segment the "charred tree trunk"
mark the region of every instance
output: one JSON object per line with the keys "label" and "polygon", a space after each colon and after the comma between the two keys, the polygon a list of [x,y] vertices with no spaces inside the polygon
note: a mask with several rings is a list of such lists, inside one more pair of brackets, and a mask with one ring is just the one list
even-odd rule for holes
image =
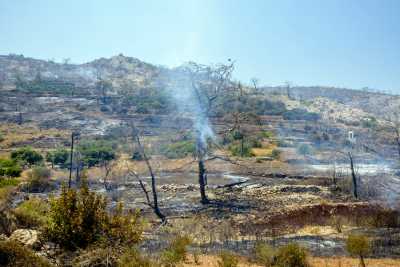
{"label": "charred tree trunk", "polygon": [[360,263],[361,267],[366,267],[365,261],[364,260],[364,256],[361,255],[360,258]]}
{"label": "charred tree trunk", "polygon": [[73,169],[73,158],[74,142],[74,137],[75,137],[74,133],[71,133],[71,142],[70,159],[70,169],[69,173],[68,188],[71,188],[72,173]]}
{"label": "charred tree trunk", "polygon": [[152,190],[153,202],[152,208],[153,208],[155,214],[161,219],[162,223],[166,223],[166,216],[160,211],[158,203],[158,199],[156,185],[156,181],[155,176],[148,158],[140,141],[140,139],[138,135],[136,133],[135,138],[136,136],[136,141],[138,145],[140,151],[148,169],[151,179],[151,186]]}
{"label": "charred tree trunk", "polygon": [[397,126],[395,130],[396,132],[396,139],[397,147],[399,158],[400,161],[400,130]]}
{"label": "charred tree trunk", "polygon": [[199,173],[199,184],[201,199],[201,203],[204,204],[208,204],[209,202],[208,198],[207,197],[205,189],[206,183],[206,171],[203,159],[199,159],[198,163]]}
{"label": "charred tree trunk", "polygon": [[358,196],[358,191],[357,178],[355,173],[353,157],[351,153],[352,152],[348,152],[348,154],[350,162],[351,173],[352,177],[353,191],[353,195],[357,200]]}

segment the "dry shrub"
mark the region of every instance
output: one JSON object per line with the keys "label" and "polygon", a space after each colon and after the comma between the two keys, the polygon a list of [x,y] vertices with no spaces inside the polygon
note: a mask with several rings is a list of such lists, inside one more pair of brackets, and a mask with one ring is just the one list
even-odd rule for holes
{"label": "dry shrub", "polygon": [[189,237],[185,236],[177,236],[177,237],[173,239],[170,243],[168,248],[167,249],[163,251],[162,256],[161,256],[163,264],[168,267],[172,267],[186,260],[187,252],[187,246],[191,244],[191,241]]}
{"label": "dry shrub", "polygon": [[291,243],[287,245],[279,248],[276,255],[276,266],[279,267],[310,267],[310,264],[308,262],[308,254],[305,248],[302,247],[297,244],[293,243]]}
{"label": "dry shrub", "polygon": [[35,167],[27,173],[28,179],[27,190],[30,192],[42,192],[50,188],[50,183],[51,171],[45,167],[37,166],[39,167]]}
{"label": "dry shrub", "polygon": [[157,265],[156,263],[152,261],[148,258],[141,255],[140,254],[136,249],[129,249],[122,255],[118,261],[117,266],[120,267],[156,267]]}
{"label": "dry shrub", "polygon": [[24,247],[13,241],[0,241],[0,266],[9,267],[16,267],[14,266],[23,267],[48,267],[52,266],[48,261],[41,257],[36,255],[33,251],[25,247]]}
{"label": "dry shrub", "polygon": [[224,251],[219,254],[218,267],[237,267],[238,265],[238,260],[237,256],[232,253],[227,251]]}

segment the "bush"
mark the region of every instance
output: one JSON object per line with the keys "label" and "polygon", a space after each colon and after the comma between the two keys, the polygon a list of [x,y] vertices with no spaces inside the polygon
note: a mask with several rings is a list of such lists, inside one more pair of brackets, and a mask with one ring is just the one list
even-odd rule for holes
{"label": "bush", "polygon": [[22,169],[21,167],[16,161],[8,159],[0,159],[0,177],[2,176],[13,177],[17,177],[21,175]]}
{"label": "bush", "polygon": [[195,153],[195,149],[196,149],[195,145],[193,141],[182,141],[171,144],[162,145],[160,150],[161,154],[171,159],[182,158]]}
{"label": "bush", "polygon": [[133,213],[123,214],[123,208],[120,204],[114,213],[110,215],[106,211],[106,201],[104,197],[93,192],[90,192],[85,180],[79,190],[69,189],[63,186],[60,197],[52,199],[50,203],[51,205],[49,216],[49,222],[45,232],[49,239],[57,243],[62,247],[70,249],[83,248],[97,241],[101,240],[109,244],[126,244],[133,245],[140,241],[143,228],[138,212]]}
{"label": "bush", "polygon": [[274,265],[275,255],[276,252],[274,248],[266,244],[261,243],[257,243],[254,249],[254,255],[257,263],[262,265],[263,266],[267,267],[271,267]]}
{"label": "bush", "polygon": [[20,183],[19,182],[17,179],[9,178],[0,178],[0,188],[11,186],[16,186]]}
{"label": "bush", "polygon": [[69,161],[70,153],[65,149],[57,149],[57,150],[49,152],[46,155],[46,161],[52,164],[52,168],[55,165],[59,165],[60,167],[65,168],[67,165],[68,159]]}
{"label": "bush", "polygon": [[168,248],[162,252],[162,260],[165,266],[170,267],[176,266],[179,263],[185,260],[187,255],[187,246],[190,245],[191,241],[187,236],[178,236],[171,241]]}
{"label": "bush", "polygon": [[354,256],[358,256],[360,258],[360,262],[361,266],[365,267],[364,258],[365,257],[369,254],[370,250],[370,243],[369,239],[365,236],[361,235],[350,235],[347,240],[346,243],[346,248],[350,255]]}
{"label": "bush", "polygon": [[37,164],[42,162],[43,158],[41,154],[34,150],[30,147],[24,147],[16,150],[11,153],[11,159],[12,159],[19,162],[23,165],[29,165],[29,166]]}
{"label": "bush", "polygon": [[291,243],[287,245],[279,248],[277,253],[276,256],[276,265],[280,267],[310,267],[310,266],[307,260],[307,253],[305,249],[297,244],[293,243]]}
{"label": "bush", "polygon": [[242,147],[242,143],[240,142],[234,142],[236,143],[232,143],[229,147],[229,150],[233,156],[244,157],[251,157],[255,155],[252,152],[252,147],[250,143],[248,142],[244,142]]}
{"label": "bush", "polygon": [[37,255],[31,250],[25,247],[24,247],[13,241],[0,241],[0,266],[8,267],[12,267],[16,266],[21,267],[48,267],[53,266],[43,258]]}
{"label": "bush", "polygon": [[220,267],[237,267],[238,265],[238,260],[237,256],[229,252],[223,251],[225,252],[221,252],[219,256],[218,265]]}
{"label": "bush", "polygon": [[42,192],[46,190],[50,187],[50,183],[51,171],[45,167],[34,167],[33,169],[28,172],[28,181],[27,190],[30,192]]}
{"label": "bush", "polygon": [[151,260],[146,257],[141,256],[137,250],[135,249],[130,249],[124,252],[118,261],[118,267],[154,267],[155,265]]}
{"label": "bush", "polygon": [[25,201],[16,208],[15,208],[13,212],[17,220],[19,225],[25,228],[30,228],[43,227],[47,222],[48,220],[49,204],[39,198],[32,198],[26,201]]}
{"label": "bush", "polygon": [[78,146],[78,150],[81,154],[82,158],[82,161],[86,166],[91,167],[98,165],[103,162],[108,161],[115,159],[116,155],[115,156],[116,145],[111,142],[106,141],[102,140],[95,140],[83,142]]}

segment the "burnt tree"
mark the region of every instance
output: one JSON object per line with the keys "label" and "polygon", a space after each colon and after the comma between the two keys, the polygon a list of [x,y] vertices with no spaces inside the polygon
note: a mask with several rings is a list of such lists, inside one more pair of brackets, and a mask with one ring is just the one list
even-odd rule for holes
{"label": "burnt tree", "polygon": [[221,97],[226,91],[231,89],[230,79],[234,68],[234,62],[229,60],[227,64],[220,64],[212,66],[203,65],[192,62],[189,62],[186,67],[186,70],[190,78],[190,87],[192,91],[196,106],[195,113],[194,123],[196,139],[196,157],[198,165],[198,181],[200,189],[201,203],[204,204],[210,203],[206,193],[207,172],[205,163],[209,148],[209,140],[214,138],[213,133],[209,121],[210,115],[217,99]]}

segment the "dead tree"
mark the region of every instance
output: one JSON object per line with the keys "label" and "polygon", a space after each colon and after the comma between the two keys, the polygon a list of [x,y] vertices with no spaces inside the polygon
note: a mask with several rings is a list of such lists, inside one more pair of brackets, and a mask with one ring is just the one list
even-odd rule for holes
{"label": "dead tree", "polygon": [[353,188],[352,186],[353,191],[353,195],[357,200],[358,198],[358,190],[357,177],[355,171],[354,165],[354,161],[352,153],[349,150],[348,155],[350,163],[351,174],[352,178],[352,182]]}
{"label": "dead tree", "polygon": [[[162,223],[166,223],[166,216],[161,212],[159,208],[157,191],[156,184],[156,179],[149,159],[140,140],[139,133],[139,131],[134,127],[133,126],[132,134],[134,141],[137,145],[140,153],[141,153],[142,157],[146,164],[149,173],[151,178],[151,183],[153,202],[150,206],[151,206],[155,214],[161,219]],[[139,178],[141,186],[145,194],[148,201],[148,203],[150,203],[148,193],[140,179]]]}
{"label": "dead tree", "polygon": [[229,61],[227,65],[222,64],[214,66],[207,66],[191,62],[187,65],[186,70],[189,75],[196,106],[194,119],[196,139],[196,156],[198,164],[198,181],[200,190],[201,202],[203,204],[208,204],[209,200],[205,191],[207,176],[207,171],[205,165],[205,160],[208,153],[208,140],[213,137],[212,131],[209,122],[209,117],[216,101],[224,92],[230,89],[229,81],[234,68],[234,62]]}

